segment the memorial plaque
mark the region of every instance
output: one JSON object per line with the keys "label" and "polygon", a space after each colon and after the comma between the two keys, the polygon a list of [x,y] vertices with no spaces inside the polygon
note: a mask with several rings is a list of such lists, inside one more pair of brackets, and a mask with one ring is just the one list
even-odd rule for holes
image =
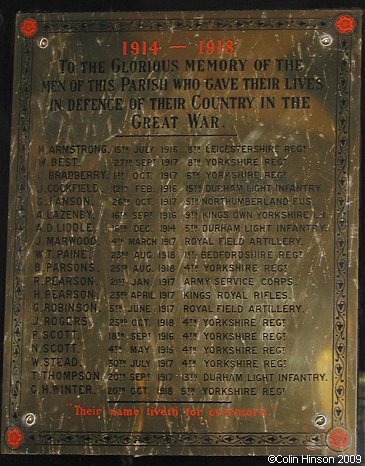
{"label": "memorial plaque", "polygon": [[18,14],[16,29],[5,323],[2,447],[4,453],[160,455],[247,455],[286,454],[331,455],[356,452],[356,409],[359,110],[361,18],[360,11],[317,11]]}

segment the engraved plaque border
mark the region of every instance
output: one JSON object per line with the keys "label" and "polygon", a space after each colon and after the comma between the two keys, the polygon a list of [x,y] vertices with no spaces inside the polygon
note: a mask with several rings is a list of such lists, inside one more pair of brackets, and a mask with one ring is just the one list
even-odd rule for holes
{"label": "engraved plaque border", "polygon": [[[336,135],[334,225],[335,289],[334,304],[332,406],[333,415],[331,428],[346,427],[346,405],[347,393],[345,381],[347,369],[348,313],[349,202],[350,144],[351,52],[353,36],[336,33],[338,46],[337,63]],[[17,426],[21,425],[21,390],[24,299],[24,269],[26,246],[26,235],[27,167],[29,155],[33,53],[34,39],[21,37],[20,68],[21,81],[19,86],[17,148],[16,191],[14,223],[13,292],[11,307],[11,335],[9,404],[8,417],[11,425]],[[24,432],[24,446],[37,445],[132,446],[177,445],[193,447],[233,447],[286,446],[323,447],[327,445],[325,432],[313,433],[222,433],[214,432],[193,434],[153,432],[144,433],[108,432],[34,432]],[[205,31],[222,30],[284,30],[333,28],[333,21],[319,18],[267,18],[181,19],[177,18],[113,20],[44,21],[41,14],[36,14],[41,32],[62,34],[74,32],[163,31],[168,29]]]}

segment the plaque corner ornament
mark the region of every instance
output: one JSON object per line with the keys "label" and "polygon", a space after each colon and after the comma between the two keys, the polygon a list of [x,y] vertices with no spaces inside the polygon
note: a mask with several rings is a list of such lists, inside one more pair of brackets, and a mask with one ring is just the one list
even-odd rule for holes
{"label": "plaque corner ornament", "polygon": [[350,34],[354,32],[356,28],[356,21],[355,17],[349,14],[342,14],[338,16],[337,17],[334,23],[336,31],[341,34]]}
{"label": "plaque corner ornament", "polygon": [[17,449],[23,444],[24,440],[24,436],[20,428],[15,426],[11,426],[6,430],[5,437],[5,442],[8,448],[13,449],[13,450]]}
{"label": "plaque corner ornament", "polygon": [[342,427],[335,427],[328,432],[327,437],[327,443],[330,449],[337,452],[341,452],[347,450],[350,446],[352,442],[351,436],[350,432],[346,429]]}
{"label": "plaque corner ornament", "polygon": [[22,20],[20,24],[20,31],[22,35],[26,38],[30,38],[36,35],[38,31],[38,24],[36,19],[32,17],[27,17]]}

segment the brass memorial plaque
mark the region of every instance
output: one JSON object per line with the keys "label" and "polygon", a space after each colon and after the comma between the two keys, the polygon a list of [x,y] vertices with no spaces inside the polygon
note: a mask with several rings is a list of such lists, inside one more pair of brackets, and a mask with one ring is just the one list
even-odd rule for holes
{"label": "brass memorial plaque", "polygon": [[286,11],[18,14],[16,32],[9,217],[2,435],[2,451],[8,453],[157,455],[251,455],[282,454],[331,455],[356,453],[356,405],[359,113],[361,12],[325,10],[321,11]]}

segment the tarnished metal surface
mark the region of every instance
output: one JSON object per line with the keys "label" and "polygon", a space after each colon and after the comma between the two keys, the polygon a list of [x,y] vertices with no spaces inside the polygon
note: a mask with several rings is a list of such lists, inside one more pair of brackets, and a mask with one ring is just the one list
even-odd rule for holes
{"label": "tarnished metal surface", "polygon": [[252,12],[57,14],[19,14],[17,24],[10,191],[2,451],[22,453],[251,455],[256,454],[332,454],[355,451],[359,124],[360,13],[334,11]]}

